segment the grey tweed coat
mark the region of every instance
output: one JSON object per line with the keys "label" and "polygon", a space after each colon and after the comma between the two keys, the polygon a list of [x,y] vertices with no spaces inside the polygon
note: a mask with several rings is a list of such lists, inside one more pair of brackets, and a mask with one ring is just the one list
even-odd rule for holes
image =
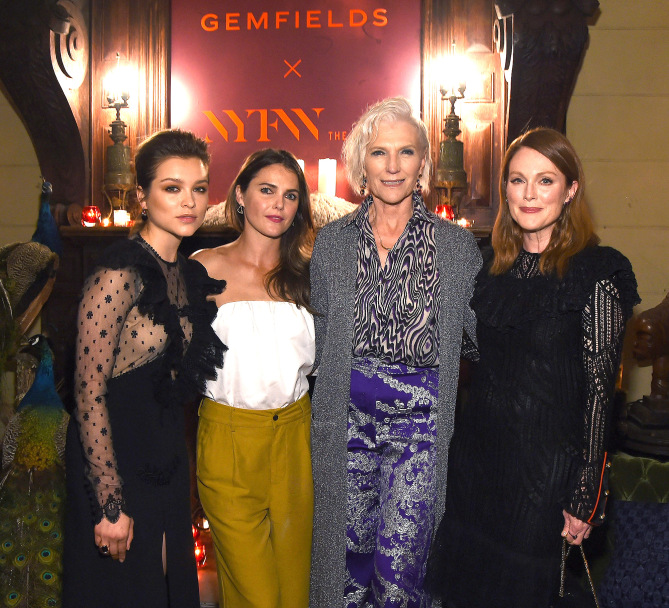
{"label": "grey tweed coat", "polygon": [[[317,377],[312,406],[312,458],[314,481],[314,520],[310,608],[341,608],[344,604],[346,548],[347,437],[357,260],[358,228],[349,215],[323,227],[317,236],[311,263],[311,304],[321,316],[315,316]],[[438,219],[435,230],[440,287],[439,348],[439,371],[438,402],[436,414],[437,434],[437,523],[444,512],[448,447],[452,434],[463,329],[475,339],[475,317],[469,306],[476,276],[481,266],[481,255],[472,234],[454,224]]]}

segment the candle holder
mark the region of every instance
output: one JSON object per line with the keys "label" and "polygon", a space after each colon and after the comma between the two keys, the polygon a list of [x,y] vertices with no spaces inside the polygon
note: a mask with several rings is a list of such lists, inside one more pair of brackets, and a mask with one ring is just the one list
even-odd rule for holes
{"label": "candle holder", "polygon": [[455,216],[453,208],[450,204],[438,204],[435,209],[435,214],[444,219],[451,221],[453,221]]}
{"label": "candle holder", "polygon": [[135,184],[118,184],[111,186],[106,184],[103,190],[103,194],[107,201],[109,208],[108,220],[111,225],[118,226],[127,226],[131,225],[132,217],[129,209],[128,196],[135,188]]}
{"label": "candle holder", "polygon": [[454,220],[455,223],[464,228],[473,228],[474,226],[474,220],[470,220],[466,218],[462,217],[458,218],[460,219]]}
{"label": "candle holder", "polygon": [[199,527],[192,525],[192,529],[194,544],[194,552],[195,556],[196,564],[198,568],[204,566],[206,559],[206,549],[203,541],[201,538],[201,531]]}
{"label": "candle holder", "polygon": [[81,214],[81,222],[82,226],[87,227],[93,227],[101,223],[101,213],[99,207],[92,205],[83,207]]}

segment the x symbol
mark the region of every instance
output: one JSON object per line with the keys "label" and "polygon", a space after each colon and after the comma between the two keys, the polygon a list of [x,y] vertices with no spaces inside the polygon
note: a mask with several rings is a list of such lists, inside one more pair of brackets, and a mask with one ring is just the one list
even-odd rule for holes
{"label": "x symbol", "polygon": [[301,63],[301,59],[300,59],[293,65],[291,65],[288,61],[284,59],[284,63],[290,68],[284,75],[284,79],[285,78],[292,72],[293,72],[299,77],[301,77],[301,75],[295,68]]}

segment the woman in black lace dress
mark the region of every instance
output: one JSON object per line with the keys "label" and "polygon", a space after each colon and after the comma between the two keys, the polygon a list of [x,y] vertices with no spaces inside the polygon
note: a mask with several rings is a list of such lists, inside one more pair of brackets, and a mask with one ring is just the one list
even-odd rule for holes
{"label": "woman in black lace dress", "polygon": [[198,585],[191,530],[188,459],[184,437],[183,406],[204,387],[204,380],[215,375],[215,367],[222,364],[223,345],[210,327],[216,305],[205,301],[207,293],[220,292],[223,283],[209,279],[200,263],[185,260],[177,251],[182,237],[192,235],[203,221],[208,201],[208,176],[209,156],[205,142],[184,131],[161,131],[143,143],[136,154],[137,191],[144,221],[138,234],[107,249],[85,283],[79,309],[75,383],[76,408],[68,431],[66,456],[68,508],[66,513],[63,604],[69,608],[138,606],[199,608]]}
{"label": "woman in black lace dress", "polygon": [[551,129],[535,129],[518,138],[509,147],[502,166],[500,208],[492,236],[493,251],[485,255],[472,302],[477,319],[479,361],[473,378],[471,398],[459,414],[450,448],[446,511],[433,546],[429,569],[430,586],[448,608],[547,608],[558,591],[562,540],[577,545],[589,536],[592,526],[602,522],[605,498],[602,488],[614,390],[626,321],[638,300],[635,278],[628,260],[614,249],[599,246],[584,198],[584,180],[580,162],[568,139]]}

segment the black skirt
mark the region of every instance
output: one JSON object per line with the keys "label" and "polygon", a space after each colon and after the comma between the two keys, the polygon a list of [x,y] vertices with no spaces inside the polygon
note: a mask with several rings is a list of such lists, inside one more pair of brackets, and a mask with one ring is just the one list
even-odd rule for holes
{"label": "black skirt", "polygon": [[[91,501],[95,499],[85,472],[85,458],[76,421],[72,418],[68,431],[66,451],[67,485],[67,505],[64,544],[63,604],[64,608],[144,607],[199,608],[199,592],[191,525],[189,469],[184,434],[184,414],[182,406],[164,407],[154,397],[154,378],[162,362],[158,359],[111,380],[108,384],[107,404],[118,471],[123,481],[123,496],[128,514],[134,519],[134,540],[123,564],[100,555],[94,541],[94,525]],[[166,543],[166,575],[163,569],[162,555],[163,535]]]}

